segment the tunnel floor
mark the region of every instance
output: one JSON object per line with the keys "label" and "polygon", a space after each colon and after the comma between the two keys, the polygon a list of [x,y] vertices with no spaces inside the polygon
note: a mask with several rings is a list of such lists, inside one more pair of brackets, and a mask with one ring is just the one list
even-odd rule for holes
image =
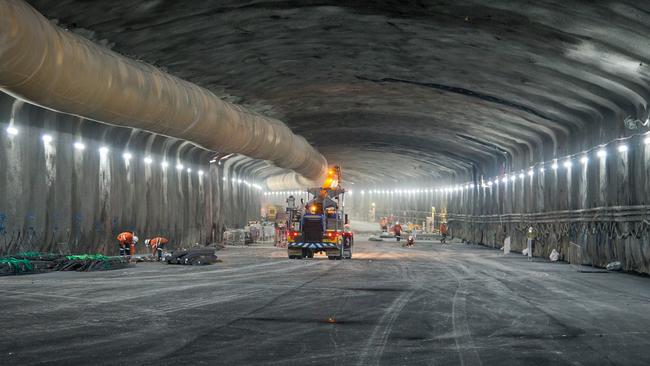
{"label": "tunnel floor", "polygon": [[218,253],[224,263],[202,267],[173,266],[156,263],[140,263],[126,270],[89,273],[54,273],[0,278],[1,307],[0,364],[217,364],[240,365],[260,364],[387,365],[516,365],[565,365],[650,364],[650,311],[650,279],[621,273],[584,273],[565,263],[529,262],[517,253],[504,258],[498,251],[476,246],[422,242],[408,250],[393,242],[371,242],[358,240],[353,261],[285,259],[285,251],[272,248],[229,248]]}

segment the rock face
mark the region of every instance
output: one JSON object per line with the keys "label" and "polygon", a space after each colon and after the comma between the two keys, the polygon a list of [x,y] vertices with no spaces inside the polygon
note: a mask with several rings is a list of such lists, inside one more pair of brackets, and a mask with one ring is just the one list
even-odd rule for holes
{"label": "rock face", "polygon": [[[420,219],[434,206],[449,211],[451,230],[468,240],[497,246],[506,234],[513,237],[513,248],[519,250],[528,225],[535,225],[542,236],[534,254],[547,256],[553,247],[572,262],[602,265],[620,259],[624,269],[650,272],[648,243],[649,149],[638,136],[630,139],[630,152],[620,156],[612,143],[607,160],[599,162],[590,150],[591,161],[586,169],[577,162],[582,152],[614,139],[648,132],[650,4],[636,1],[558,1],[531,2],[462,0],[458,1],[242,1],[194,2],[116,0],[108,2],[30,0],[30,4],[56,23],[119,52],[155,65],[175,75],[209,89],[221,97],[287,122],[294,132],[304,136],[332,162],[343,164],[346,181],[358,187],[413,187],[474,181],[476,189],[453,193],[400,196],[357,196],[350,201],[349,209],[366,218],[372,202],[374,215],[393,213]],[[480,187],[487,179],[521,171],[556,158],[563,159],[574,153],[574,168],[547,172],[493,188]],[[226,197],[215,193],[210,197],[239,210],[234,202],[253,205],[247,195]],[[193,205],[187,195],[197,195],[193,183],[191,192],[179,193],[180,206]],[[175,223],[187,231],[195,227],[193,222]],[[155,208],[140,213],[144,223]],[[98,173],[95,162],[86,169]],[[241,165],[253,172],[253,162]]]}
{"label": "rock face", "polygon": [[[14,137],[4,132],[8,125],[3,122],[0,140],[0,178],[0,254],[30,251],[117,254],[118,248],[116,237],[121,231],[132,230],[142,239],[136,250],[148,252],[142,245],[146,237],[167,236],[173,246],[204,244],[220,241],[223,227],[241,226],[258,216],[260,191],[231,179],[252,180],[254,164],[247,157],[233,157],[220,164],[209,164],[209,153],[184,142],[129,129],[109,126],[49,111],[19,102],[0,93],[0,121],[11,121],[20,131]],[[85,147],[82,151],[74,147],[75,142],[82,142]],[[128,162],[123,156],[124,152],[132,155]],[[105,146],[111,149],[103,153],[98,150]],[[178,162],[183,164],[183,170],[175,169]],[[144,160],[151,157],[150,165]],[[161,164],[167,162],[166,170]]]}
{"label": "rock face", "polygon": [[649,59],[647,4],[636,1],[548,1],[544,2],[480,1],[241,1],[191,2],[119,0],[101,3],[72,0],[55,1],[31,0],[32,6],[60,24],[111,46],[117,51],[167,69],[171,73],[205,87],[229,99],[287,121],[296,133],[303,135],[326,155],[330,162],[344,162],[348,179],[361,182],[422,181],[476,173],[494,174],[503,167],[526,168],[528,163],[571,153],[625,134],[624,118],[645,121],[647,113]]}

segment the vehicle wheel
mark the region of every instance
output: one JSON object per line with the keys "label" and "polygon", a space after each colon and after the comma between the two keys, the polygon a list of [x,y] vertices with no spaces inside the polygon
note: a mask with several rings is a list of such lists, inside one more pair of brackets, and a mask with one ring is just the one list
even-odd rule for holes
{"label": "vehicle wheel", "polygon": [[338,258],[335,256],[328,256],[329,261],[330,260],[334,260]]}

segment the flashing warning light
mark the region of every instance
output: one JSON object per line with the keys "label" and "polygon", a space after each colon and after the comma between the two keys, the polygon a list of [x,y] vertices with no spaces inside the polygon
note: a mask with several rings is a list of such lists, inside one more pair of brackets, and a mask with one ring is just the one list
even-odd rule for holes
{"label": "flashing warning light", "polygon": [[332,168],[328,169],[327,176],[323,185],[323,188],[327,189],[328,188],[335,188],[339,186],[340,173],[337,167]]}
{"label": "flashing warning light", "polygon": [[311,214],[315,214],[317,207],[314,205],[313,204],[310,208],[310,211],[313,213]]}

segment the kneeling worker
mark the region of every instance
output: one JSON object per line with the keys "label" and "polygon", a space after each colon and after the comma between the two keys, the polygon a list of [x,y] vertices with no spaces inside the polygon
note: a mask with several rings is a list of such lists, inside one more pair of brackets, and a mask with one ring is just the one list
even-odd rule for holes
{"label": "kneeling worker", "polygon": [[158,260],[161,260],[164,247],[168,243],[168,239],[167,239],[163,237],[153,237],[155,238],[145,240],[145,245],[150,247],[152,251],[152,255],[158,257]]}
{"label": "kneeling worker", "polygon": [[120,249],[120,256],[129,255],[135,254],[135,245],[138,241],[138,237],[132,232],[127,231],[121,233],[116,237],[119,243]]}

